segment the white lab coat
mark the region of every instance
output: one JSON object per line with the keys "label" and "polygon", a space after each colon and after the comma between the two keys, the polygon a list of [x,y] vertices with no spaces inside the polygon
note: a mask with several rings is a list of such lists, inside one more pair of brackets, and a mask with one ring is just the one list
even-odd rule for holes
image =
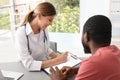
{"label": "white lab coat", "polygon": [[[26,24],[26,28],[25,30],[25,26],[19,27],[17,31],[16,30],[15,42],[16,48],[19,54],[20,58],[20,60],[26,68],[30,71],[37,71],[41,70],[41,67],[42,61],[47,60],[47,55],[48,57],[50,53],[54,51],[53,50],[49,48],[49,40],[47,28],[45,31],[47,38],[47,39],[44,43],[44,35],[43,31],[39,31],[41,32],[38,34],[34,34],[29,23]],[[28,52],[27,40],[26,35],[28,35],[29,41],[29,45],[31,53],[31,55],[29,51]],[[25,32],[26,30],[26,34]]]}

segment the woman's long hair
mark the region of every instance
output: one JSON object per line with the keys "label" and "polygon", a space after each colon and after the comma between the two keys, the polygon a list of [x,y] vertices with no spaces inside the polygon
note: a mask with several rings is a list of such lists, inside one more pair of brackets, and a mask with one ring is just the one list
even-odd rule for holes
{"label": "woman's long hair", "polygon": [[39,3],[34,10],[30,11],[24,18],[20,26],[24,26],[28,21],[29,23],[37,16],[35,15],[39,14],[43,16],[51,16],[56,15],[56,11],[55,8],[51,3],[47,2],[42,2],[44,3]]}

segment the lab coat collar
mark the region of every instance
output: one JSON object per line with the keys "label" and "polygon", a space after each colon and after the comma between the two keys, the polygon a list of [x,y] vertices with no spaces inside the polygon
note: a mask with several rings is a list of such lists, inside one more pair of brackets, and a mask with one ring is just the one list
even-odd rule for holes
{"label": "lab coat collar", "polygon": [[33,33],[33,31],[29,23],[30,22],[26,23],[26,34],[29,35],[31,33]]}

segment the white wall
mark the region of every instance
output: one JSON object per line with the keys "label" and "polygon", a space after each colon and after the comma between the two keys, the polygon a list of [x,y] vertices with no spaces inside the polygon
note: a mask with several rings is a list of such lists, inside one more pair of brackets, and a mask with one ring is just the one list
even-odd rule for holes
{"label": "white wall", "polygon": [[[80,0],[80,37],[82,34],[83,26],[87,19],[92,16],[95,15],[107,15],[105,16],[110,17],[110,0]],[[81,53],[83,53],[82,50],[83,52],[83,48],[81,43]]]}
{"label": "white wall", "polygon": [[109,15],[111,15],[111,19],[113,28],[112,30],[113,34],[113,38],[114,38],[118,37],[120,40],[120,0],[111,0],[111,7],[110,5],[111,10],[111,14]]}
{"label": "white wall", "polygon": [[82,27],[88,18],[94,15],[96,15],[100,14],[105,15],[109,17],[110,15],[110,0],[80,0],[80,27],[82,31]]}

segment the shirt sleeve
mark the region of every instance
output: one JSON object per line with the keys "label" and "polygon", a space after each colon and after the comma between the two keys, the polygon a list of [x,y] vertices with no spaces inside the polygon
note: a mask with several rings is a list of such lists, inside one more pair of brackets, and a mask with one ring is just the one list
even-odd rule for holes
{"label": "shirt sleeve", "polygon": [[82,62],[80,66],[76,77],[75,80],[96,80],[98,78],[96,74],[98,74],[98,70],[97,72],[96,67],[99,66],[95,64],[91,62],[90,62],[87,60],[86,60]]}
{"label": "shirt sleeve", "polygon": [[38,61],[34,60],[32,56],[30,54],[28,50],[27,44],[27,40],[26,35],[24,31],[24,28],[23,30],[21,26],[21,29],[18,29],[17,33],[16,31],[15,40],[15,45],[20,57],[20,59],[25,67],[28,71],[40,71],[41,69],[41,67],[42,61]]}

